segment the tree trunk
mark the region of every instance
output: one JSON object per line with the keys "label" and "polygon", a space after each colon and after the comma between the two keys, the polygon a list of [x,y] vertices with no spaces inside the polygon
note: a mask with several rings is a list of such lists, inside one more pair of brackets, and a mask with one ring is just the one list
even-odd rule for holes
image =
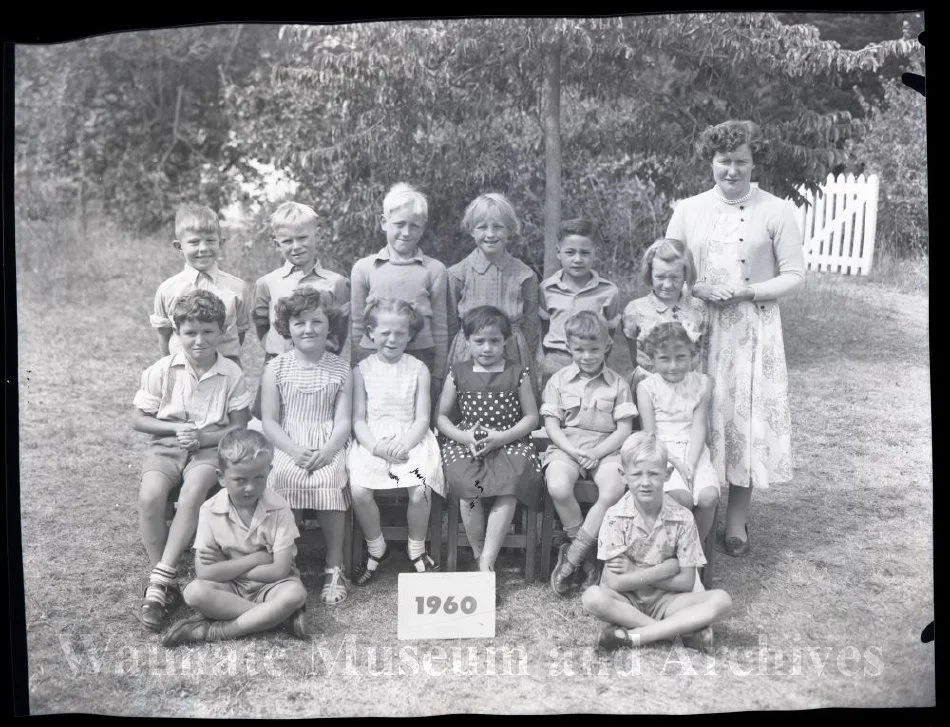
{"label": "tree trunk", "polygon": [[542,124],[544,137],[545,169],[544,237],[545,241],[543,274],[545,278],[553,274],[559,267],[556,251],[558,231],[561,219],[561,172],[560,99],[561,51],[559,43],[551,43],[544,49],[542,99]]}

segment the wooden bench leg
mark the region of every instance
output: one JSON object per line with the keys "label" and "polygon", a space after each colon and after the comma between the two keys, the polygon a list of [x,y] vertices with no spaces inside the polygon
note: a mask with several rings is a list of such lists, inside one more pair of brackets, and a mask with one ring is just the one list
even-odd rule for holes
{"label": "wooden bench leg", "polygon": [[554,508],[553,503],[545,487],[543,495],[542,519],[540,545],[541,551],[541,570],[539,575],[542,580],[548,578],[552,569],[551,558],[551,554],[553,535],[553,526]]}
{"label": "wooden bench leg", "polygon": [[526,556],[525,579],[529,582],[533,582],[536,578],[536,561],[538,534],[537,527],[537,521],[538,511],[534,508],[524,508],[526,511],[526,517],[527,521],[525,529],[526,541]]}
{"label": "wooden bench leg", "polygon": [[344,561],[344,565],[347,575],[351,574],[353,569],[352,557],[354,534],[354,515],[351,507],[345,514],[345,520],[343,544]]}
{"label": "wooden bench leg", "polygon": [[363,544],[364,538],[363,533],[356,518],[354,513],[353,520],[352,531],[351,550],[349,551],[350,563],[350,572],[351,576],[355,571],[362,563],[363,555]]}
{"label": "wooden bench leg", "polygon": [[457,571],[458,543],[458,533],[460,512],[459,511],[459,498],[453,494],[449,494],[446,500],[446,507],[448,515],[446,570],[452,572]]}
{"label": "wooden bench leg", "polygon": [[718,503],[714,515],[712,526],[704,541],[703,548],[707,563],[703,570],[702,581],[704,587],[708,590],[712,587],[712,581],[716,551],[715,547],[718,515]]}
{"label": "wooden bench leg", "polygon": [[430,495],[431,499],[430,506],[429,529],[430,546],[429,551],[430,556],[436,564],[441,565],[442,514],[443,510],[443,498],[437,493],[430,490]]}

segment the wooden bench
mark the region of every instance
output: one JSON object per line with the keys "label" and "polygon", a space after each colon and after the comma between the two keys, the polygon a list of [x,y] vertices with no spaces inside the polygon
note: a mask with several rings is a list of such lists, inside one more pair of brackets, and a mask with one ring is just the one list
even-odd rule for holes
{"label": "wooden bench", "polygon": [[[375,501],[380,510],[382,533],[386,541],[408,541],[408,528],[406,524],[406,508],[408,504],[408,496],[406,488],[375,491]],[[431,506],[427,536],[429,554],[436,563],[440,563],[441,559],[443,497],[430,489]],[[362,565],[363,557],[364,535],[354,515],[353,520],[351,546],[349,552],[348,572],[352,574],[357,566]],[[393,522],[402,523],[394,526]]]}
{"label": "wooden bench", "polygon": [[[519,502],[514,515],[515,532],[508,532],[501,547],[523,550],[525,554],[525,579],[531,583],[537,576],[536,562],[538,539],[538,509],[526,507]],[[449,493],[447,500],[447,513],[448,517],[446,571],[457,571],[458,546],[470,546],[470,542],[464,532],[464,528],[460,529],[460,500],[456,495]]]}

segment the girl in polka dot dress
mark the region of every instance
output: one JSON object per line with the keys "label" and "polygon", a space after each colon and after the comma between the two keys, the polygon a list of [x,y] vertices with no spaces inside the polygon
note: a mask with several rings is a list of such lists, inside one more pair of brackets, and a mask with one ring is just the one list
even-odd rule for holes
{"label": "girl in polka dot dress", "polygon": [[[501,310],[491,306],[477,306],[463,316],[462,329],[473,358],[451,364],[439,402],[438,429],[443,434],[442,455],[447,487],[459,497],[463,524],[480,570],[492,570],[519,501],[528,506],[537,506],[542,490],[541,466],[529,433],[538,426],[538,409],[529,375],[524,365],[504,359],[505,344],[512,332],[510,321]],[[456,404],[463,418],[457,425],[450,417]],[[493,499],[486,521],[483,498]]]}

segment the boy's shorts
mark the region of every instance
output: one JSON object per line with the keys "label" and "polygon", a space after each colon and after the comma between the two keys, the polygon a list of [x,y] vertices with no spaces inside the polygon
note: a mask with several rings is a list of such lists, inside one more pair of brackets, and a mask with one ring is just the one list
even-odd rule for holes
{"label": "boy's shorts", "polygon": [[227,582],[231,592],[252,603],[264,603],[268,594],[277,585],[289,582],[294,582],[302,584],[301,578],[297,575],[292,574],[287,577],[274,582],[261,582],[241,577]]}
{"label": "boy's shorts", "polygon": [[661,589],[655,589],[653,593],[646,596],[639,595],[635,592],[622,592],[622,595],[639,611],[650,618],[658,621],[664,619],[669,605],[681,594],[677,592],[665,591]]}
{"label": "boy's shorts", "polygon": [[[589,471],[581,466],[573,457],[552,444],[541,455],[542,470],[546,468],[551,462],[561,462],[574,469],[578,478],[586,479],[595,477],[599,473],[615,469],[619,476],[622,471],[622,465],[618,451],[601,458],[596,468]],[[563,432],[574,446],[587,449],[595,447],[607,437],[609,433],[597,432],[575,428],[563,428]]]}
{"label": "boy's shorts", "polygon": [[207,466],[217,469],[218,463],[218,451],[216,446],[203,448],[193,452],[181,448],[176,437],[163,437],[149,443],[143,462],[142,474],[152,471],[157,471],[163,474],[176,486],[181,484],[188,473],[198,467]]}

